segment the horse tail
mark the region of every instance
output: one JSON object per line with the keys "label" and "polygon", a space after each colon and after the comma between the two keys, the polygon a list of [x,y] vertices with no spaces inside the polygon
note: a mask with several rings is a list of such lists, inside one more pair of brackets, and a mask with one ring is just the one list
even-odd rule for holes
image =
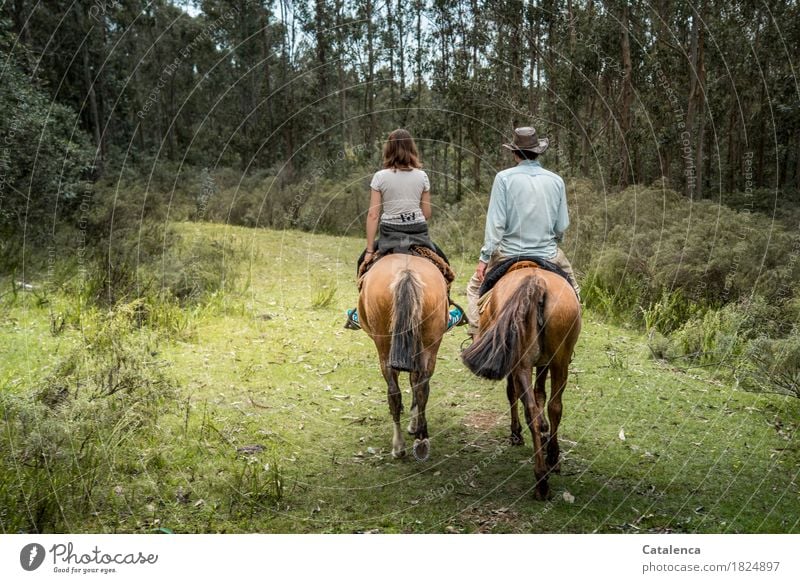
{"label": "horse tail", "polygon": [[544,297],[539,278],[532,274],[524,279],[499,311],[495,319],[473,344],[462,353],[462,359],[465,364],[474,374],[492,380],[499,380],[508,376],[530,348],[532,342],[537,342],[540,328],[543,308],[540,304]]}
{"label": "horse tail", "polygon": [[409,372],[422,370],[420,360],[422,352],[421,333],[420,327],[422,320],[422,291],[423,285],[413,270],[405,269],[396,276],[390,288],[393,294],[393,306],[391,328],[391,341],[389,357],[389,366],[396,370]]}

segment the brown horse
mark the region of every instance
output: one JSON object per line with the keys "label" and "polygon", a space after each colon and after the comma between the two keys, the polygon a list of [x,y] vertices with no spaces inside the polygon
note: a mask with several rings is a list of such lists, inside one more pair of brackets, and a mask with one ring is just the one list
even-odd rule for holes
{"label": "brown horse", "polygon": [[[470,370],[481,377],[496,380],[507,378],[507,393],[511,410],[511,444],[523,444],[522,431],[517,409],[517,401],[522,400],[527,423],[532,435],[535,460],[536,498],[542,500],[549,498],[548,473],[560,471],[559,458],[558,429],[562,414],[562,395],[567,383],[568,369],[581,328],[580,305],[572,286],[562,276],[534,267],[526,267],[507,272],[495,285],[481,315],[478,335],[474,343],[462,353],[462,359]],[[548,373],[551,377],[551,396],[548,404],[545,385]],[[533,367],[537,370],[535,386],[531,386]],[[550,428],[544,416],[545,403],[548,411]]]}
{"label": "brown horse", "polygon": [[408,432],[415,436],[413,452],[418,461],[427,459],[430,447],[425,413],[429,390],[429,382],[434,372],[438,350],[443,336],[447,329],[448,301],[447,285],[439,269],[426,259],[408,254],[391,254],[377,260],[364,276],[358,304],[358,315],[361,326],[373,340],[378,352],[381,371],[387,383],[389,406],[394,425],[392,453],[395,458],[405,456],[405,442],[400,426],[400,414],[402,410],[402,401],[397,374],[402,371],[409,372],[412,389],[412,410]]}

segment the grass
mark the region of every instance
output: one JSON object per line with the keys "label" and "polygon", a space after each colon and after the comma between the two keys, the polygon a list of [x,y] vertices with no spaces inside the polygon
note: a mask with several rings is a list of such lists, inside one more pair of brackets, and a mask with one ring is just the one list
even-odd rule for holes
{"label": "grass", "polygon": [[[232,239],[252,261],[243,261],[240,288],[212,296],[170,325],[182,333],[165,333],[155,355],[178,388],[176,398],[161,402],[151,422],[122,443],[107,441],[96,450],[104,469],[81,512],[70,512],[69,499],[58,498],[62,510],[41,530],[99,532],[371,532],[800,532],[800,455],[797,438],[800,400],[774,395],[748,393],[713,380],[708,369],[681,370],[651,359],[645,336],[586,314],[564,402],[562,427],[563,474],[550,479],[555,498],[546,503],[534,502],[530,436],[523,448],[507,446],[509,420],[504,385],[475,379],[459,361],[462,329],[449,333],[442,344],[428,408],[432,455],[427,463],[391,459],[391,427],[385,385],[378,369],[374,346],[365,333],[343,330],[345,309],[356,304],[354,263],[363,241],[288,231],[253,230],[215,225],[184,225],[202,239]],[[49,308],[22,293],[0,315],[0,391],[25,396],[63,355],[86,344],[82,332],[72,325],[52,334]],[[463,292],[473,260],[455,260],[454,299],[463,305]],[[31,509],[20,501],[0,515],[3,531],[26,518]],[[13,493],[18,477],[7,463],[0,492]],[[66,493],[62,484],[45,481],[43,488]],[[171,323],[176,317],[170,308],[164,317]]]}

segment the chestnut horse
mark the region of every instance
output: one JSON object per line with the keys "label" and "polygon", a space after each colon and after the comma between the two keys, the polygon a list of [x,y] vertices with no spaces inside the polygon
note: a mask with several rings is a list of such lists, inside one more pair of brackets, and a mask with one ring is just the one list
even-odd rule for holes
{"label": "chestnut horse", "polygon": [[405,442],[400,426],[402,400],[397,374],[402,371],[409,372],[412,389],[412,409],[408,432],[415,436],[413,452],[418,461],[427,459],[430,447],[425,412],[429,391],[429,382],[434,372],[438,350],[443,336],[447,329],[448,303],[447,284],[439,269],[429,260],[413,255],[395,253],[379,258],[363,277],[358,306],[358,316],[361,326],[373,340],[378,352],[381,371],[387,383],[389,406],[394,425],[392,455],[396,458],[405,456]]}
{"label": "chestnut horse", "polygon": [[[495,380],[507,378],[507,393],[511,410],[511,445],[521,445],[523,441],[516,401],[521,400],[532,437],[535,457],[534,471],[536,482],[534,496],[541,501],[549,497],[548,473],[560,471],[559,458],[558,429],[562,414],[562,395],[567,383],[568,369],[581,327],[580,304],[572,287],[561,275],[532,266],[511,270],[496,283],[481,313],[479,329],[475,342],[462,353],[462,360],[472,372],[484,378]],[[545,385],[548,373],[551,377],[551,396],[548,404]],[[531,386],[533,367],[537,370],[535,386]],[[545,403],[548,411],[550,427],[544,417]]]}

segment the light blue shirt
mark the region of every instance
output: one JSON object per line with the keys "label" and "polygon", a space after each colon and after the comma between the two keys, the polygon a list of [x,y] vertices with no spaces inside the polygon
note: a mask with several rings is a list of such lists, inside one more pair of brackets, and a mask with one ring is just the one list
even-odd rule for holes
{"label": "light blue shirt", "polygon": [[500,172],[495,176],[486,221],[484,245],[481,250],[480,261],[488,262],[493,253],[497,252],[504,257],[531,255],[549,259],[557,254],[557,242],[569,225],[565,183],[560,176],[541,167],[540,162],[524,160],[514,167]]}

